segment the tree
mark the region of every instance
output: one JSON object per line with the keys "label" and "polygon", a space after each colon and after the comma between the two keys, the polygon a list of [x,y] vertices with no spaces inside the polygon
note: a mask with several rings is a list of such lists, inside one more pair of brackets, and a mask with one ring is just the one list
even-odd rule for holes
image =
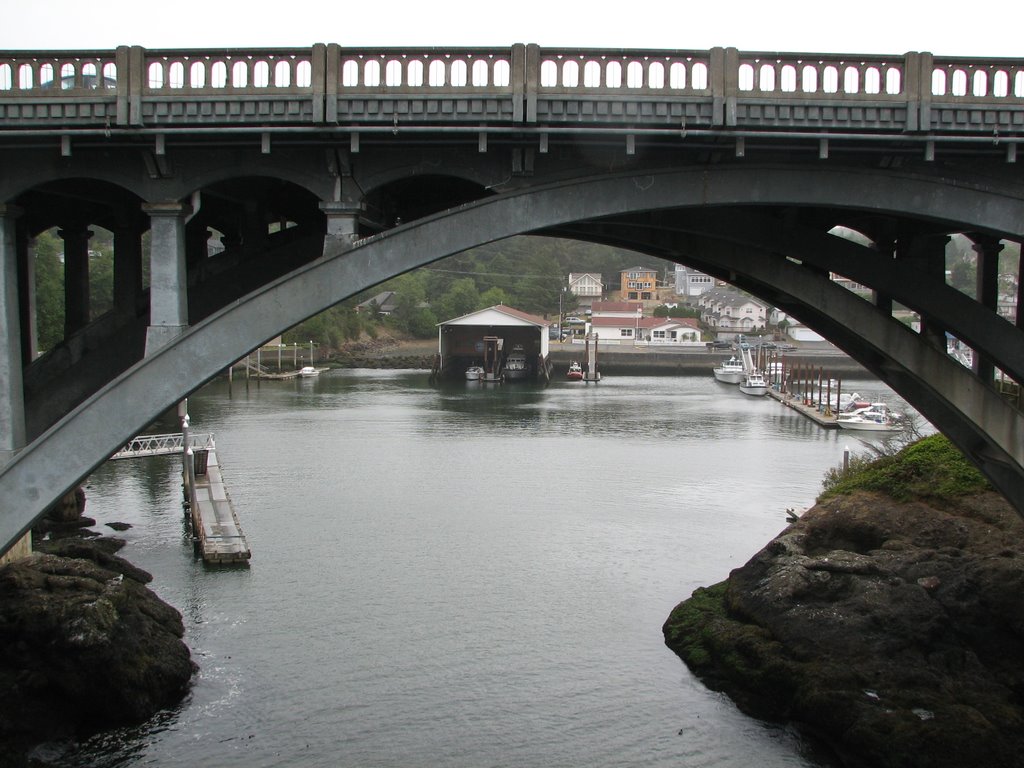
{"label": "tree", "polygon": [[64,336],[64,287],[63,244],[53,229],[41,233],[35,238],[34,253],[37,343],[41,351],[50,350],[62,341]]}
{"label": "tree", "polygon": [[472,277],[467,277],[455,281],[448,290],[437,302],[437,311],[443,318],[450,319],[464,315],[476,310],[480,302],[480,294]]}

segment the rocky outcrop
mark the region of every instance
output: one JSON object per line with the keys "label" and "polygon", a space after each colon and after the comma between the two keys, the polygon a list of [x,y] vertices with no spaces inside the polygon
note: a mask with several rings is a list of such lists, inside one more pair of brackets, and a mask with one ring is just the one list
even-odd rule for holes
{"label": "rocky outcrop", "polygon": [[10,756],[41,740],[76,736],[117,725],[143,721],[162,708],[178,703],[186,693],[195,668],[183,639],[182,615],[161,601],[145,585],[152,577],[113,554],[120,544],[115,540],[62,539],[38,546],[51,549],[0,568],[0,700],[0,751]]}
{"label": "rocky outcrop", "polygon": [[801,723],[830,742],[847,765],[880,767],[1020,766],[1024,748],[1024,523],[1002,498],[991,492],[972,494],[941,504],[919,500],[900,502],[878,492],[858,491],[830,498],[805,513],[721,585],[699,589],[673,611],[664,628],[666,641],[710,687],[725,691],[745,712],[765,718]]}

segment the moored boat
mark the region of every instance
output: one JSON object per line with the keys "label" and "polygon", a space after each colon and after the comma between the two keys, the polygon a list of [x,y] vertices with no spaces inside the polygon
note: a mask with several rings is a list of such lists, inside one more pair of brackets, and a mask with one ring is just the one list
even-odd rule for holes
{"label": "moored boat", "polygon": [[484,375],[484,370],[481,366],[473,365],[467,368],[465,372],[465,377],[467,381],[478,381],[482,379]]}
{"label": "moored boat", "polygon": [[902,428],[900,417],[890,411],[885,403],[873,403],[869,406],[849,412],[838,414],[836,421],[839,427],[851,430],[883,432],[896,431]]}
{"label": "moored boat", "polygon": [[320,370],[312,366],[305,366],[299,370],[299,377],[314,377],[319,375]]}
{"label": "moored boat", "polygon": [[758,372],[752,372],[745,375],[743,379],[739,384],[739,388],[742,393],[752,396],[765,396],[768,391],[768,385],[763,375]]}
{"label": "moored boat", "polygon": [[527,378],[528,372],[526,357],[523,348],[521,344],[516,344],[506,358],[503,370],[503,376],[505,380],[522,380]]}
{"label": "moored boat", "polygon": [[725,383],[734,384],[738,384],[743,380],[745,373],[743,362],[734,356],[721,363],[713,369],[713,374],[716,380]]}
{"label": "moored boat", "polygon": [[577,361],[571,361],[567,374],[567,378],[574,381],[583,379],[584,373],[581,364]]}

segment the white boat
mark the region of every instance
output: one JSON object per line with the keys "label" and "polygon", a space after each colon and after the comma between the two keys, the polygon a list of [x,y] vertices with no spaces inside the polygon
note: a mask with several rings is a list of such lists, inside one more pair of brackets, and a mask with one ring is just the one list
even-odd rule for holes
{"label": "white boat", "polygon": [[528,372],[526,357],[522,345],[516,344],[506,358],[503,370],[503,376],[505,380],[522,380],[527,378]]}
{"label": "white boat", "polygon": [[768,385],[763,375],[757,372],[752,372],[747,374],[739,384],[740,391],[747,395],[756,396],[765,396],[768,391]]}
{"label": "white boat", "polygon": [[745,375],[744,363],[739,359],[734,356],[721,363],[713,369],[714,378],[722,383],[738,384],[742,381]]}
{"label": "white boat", "polygon": [[305,366],[299,370],[299,377],[314,377],[319,375],[320,370],[312,366]]}
{"label": "white boat", "polygon": [[884,403],[873,403],[869,406],[849,412],[837,414],[837,425],[844,429],[881,432],[901,430],[900,417],[890,411]]}
{"label": "white boat", "polygon": [[465,372],[465,377],[467,381],[478,381],[482,379],[484,375],[484,370],[481,366],[473,365],[467,368]]}

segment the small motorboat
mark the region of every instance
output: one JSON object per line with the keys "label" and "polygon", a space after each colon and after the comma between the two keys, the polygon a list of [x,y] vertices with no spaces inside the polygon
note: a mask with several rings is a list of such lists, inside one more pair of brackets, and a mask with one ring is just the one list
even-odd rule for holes
{"label": "small motorboat", "polygon": [[574,381],[582,380],[584,376],[583,368],[578,361],[572,361],[569,366],[567,373],[567,379]]}
{"label": "small motorboat", "polygon": [[768,385],[763,375],[758,372],[752,372],[747,374],[739,384],[739,388],[741,392],[747,395],[760,397],[767,395],[768,389]]}
{"label": "small motorboat", "polygon": [[484,375],[484,370],[481,366],[473,365],[467,368],[465,372],[465,377],[467,381],[480,381]]}
{"label": "small motorboat", "polygon": [[314,377],[319,375],[320,370],[312,366],[305,366],[299,370],[299,377]]}

